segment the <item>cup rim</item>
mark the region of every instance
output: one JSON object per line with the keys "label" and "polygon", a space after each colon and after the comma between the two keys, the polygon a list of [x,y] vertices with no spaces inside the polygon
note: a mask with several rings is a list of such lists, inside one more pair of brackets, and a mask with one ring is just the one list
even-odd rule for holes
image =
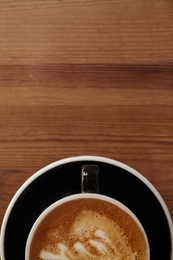
{"label": "cup rim", "polygon": [[147,236],[144,228],[140,221],[134,213],[126,206],[121,202],[115,199],[108,196],[97,193],[80,193],[76,194],[70,195],[61,199],[57,201],[52,204],[41,213],[36,220],[33,225],[29,233],[26,244],[25,249],[25,260],[29,260],[29,252],[32,239],[35,232],[37,228],[44,218],[50,213],[57,207],[67,202],[69,202],[73,200],[83,199],[88,198],[98,200],[102,200],[110,203],[117,206],[130,215],[136,223],[144,235],[145,241],[146,241],[147,251],[147,260],[151,259],[150,258],[150,248],[148,238]]}
{"label": "cup rim", "polygon": [[53,162],[43,167],[30,176],[20,187],[14,195],[9,204],[7,208],[2,222],[0,235],[0,248],[1,260],[5,260],[4,251],[4,243],[3,245],[5,234],[6,226],[12,209],[20,195],[28,186],[30,184],[38,177],[53,168],[64,164],[81,161],[96,161],[110,164],[121,168],[129,172],[138,178],[144,183],[148,186],[148,187],[153,193],[156,196],[162,207],[167,219],[170,231],[171,239],[171,260],[173,260],[173,225],[171,216],[167,206],[165,202],[162,197],[158,191],[151,183],[151,182],[135,169],[117,160],[105,157],[92,155],[84,155],[80,156],[75,156],[62,159]]}

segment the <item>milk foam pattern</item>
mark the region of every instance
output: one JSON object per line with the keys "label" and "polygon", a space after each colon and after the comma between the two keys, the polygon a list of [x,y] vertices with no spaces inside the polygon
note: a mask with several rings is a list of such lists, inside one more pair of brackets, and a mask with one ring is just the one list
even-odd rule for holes
{"label": "milk foam pattern", "polygon": [[[99,259],[108,260],[135,260],[137,255],[137,253],[133,253],[128,247],[128,252],[125,251],[127,250],[122,251],[112,243],[108,236],[104,231],[100,230],[96,230],[94,233],[95,237],[95,239],[89,239],[88,244],[93,247],[96,251],[94,252],[98,252],[95,254],[91,253],[82,242],[78,241],[73,245],[74,250],[70,250],[67,246],[61,243],[57,243],[57,249],[56,253],[49,252],[45,250],[42,250],[40,254],[40,258],[43,260],[84,260],[82,259],[89,260]],[[76,255],[72,252],[76,251]]]}
{"label": "milk foam pattern", "polygon": [[147,260],[147,252],[145,240],[141,230],[140,229],[131,217],[117,207],[111,205],[101,201],[100,204],[92,200],[85,200],[84,204],[82,200],[78,201],[74,201],[69,204],[65,204],[54,211],[42,221],[33,240],[30,260],[111,260]]}

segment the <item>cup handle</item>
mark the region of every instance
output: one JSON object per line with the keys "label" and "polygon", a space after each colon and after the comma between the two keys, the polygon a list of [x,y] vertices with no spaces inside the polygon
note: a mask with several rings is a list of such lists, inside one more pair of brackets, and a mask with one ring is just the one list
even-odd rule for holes
{"label": "cup handle", "polygon": [[93,165],[89,164],[91,165],[84,165],[82,166],[81,181],[81,192],[84,193],[99,193],[99,167],[97,165]]}

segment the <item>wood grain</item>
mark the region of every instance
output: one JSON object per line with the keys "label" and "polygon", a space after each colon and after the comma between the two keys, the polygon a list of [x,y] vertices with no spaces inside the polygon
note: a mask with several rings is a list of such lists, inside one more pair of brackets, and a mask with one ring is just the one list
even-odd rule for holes
{"label": "wood grain", "polygon": [[98,155],[112,158],[128,164],[143,174],[159,191],[166,203],[173,218],[173,43],[173,2],[168,0],[150,0],[142,1],[126,0],[122,1],[104,0],[69,0],[51,1],[41,0],[23,1],[0,1],[0,224],[6,209],[12,197],[25,180],[40,168],[56,160],[75,155]]}
{"label": "wood grain", "polygon": [[145,63],[154,63],[169,62],[173,57],[173,32],[172,28],[173,6],[173,2],[168,0],[148,0],[144,1],[126,0],[121,1],[117,0],[63,0],[57,1],[36,0],[14,1],[10,0],[4,1],[1,0],[0,17],[1,17],[0,30],[1,39],[0,42],[0,53],[1,63],[4,64],[56,63],[73,63],[77,64],[86,63],[114,63],[118,64]]}

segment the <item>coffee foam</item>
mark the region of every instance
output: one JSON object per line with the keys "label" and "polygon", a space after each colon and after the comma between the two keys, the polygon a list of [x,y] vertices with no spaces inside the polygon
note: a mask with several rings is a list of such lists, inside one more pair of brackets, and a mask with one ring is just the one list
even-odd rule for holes
{"label": "coffee foam", "polygon": [[[59,206],[58,209],[53,211],[48,218],[44,219],[37,231],[31,247],[31,251],[37,251],[36,257],[31,254],[30,260],[36,260],[40,259],[45,260],[95,260],[99,259],[108,260],[122,260],[126,259],[135,260],[146,260],[146,247],[144,237],[140,230],[129,215],[115,206],[106,202],[100,201],[95,202],[93,199],[86,199],[84,200],[79,200],[64,204],[63,206]],[[45,229],[46,225],[49,227]]]}

